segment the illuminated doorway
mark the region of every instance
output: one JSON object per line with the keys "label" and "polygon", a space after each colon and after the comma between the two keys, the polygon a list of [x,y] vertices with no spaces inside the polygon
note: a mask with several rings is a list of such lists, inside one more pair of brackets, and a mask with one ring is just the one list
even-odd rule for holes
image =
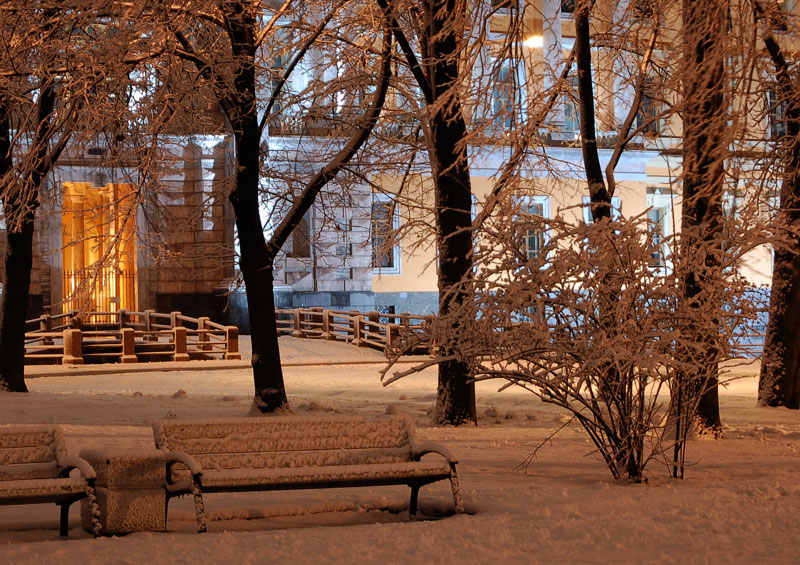
{"label": "illuminated doorway", "polygon": [[63,301],[64,312],[75,310],[86,312],[114,312],[119,309],[136,310],[136,221],[135,198],[132,186],[128,184],[109,184],[100,187],[85,183],[64,182],[62,231]]}

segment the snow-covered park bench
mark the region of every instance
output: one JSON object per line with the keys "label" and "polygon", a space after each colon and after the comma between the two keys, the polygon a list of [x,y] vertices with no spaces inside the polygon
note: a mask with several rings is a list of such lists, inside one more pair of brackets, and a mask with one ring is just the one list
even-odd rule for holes
{"label": "snow-covered park bench", "polygon": [[[99,513],[96,501],[94,482],[96,477],[94,469],[82,458],[67,455],[61,430],[57,426],[39,425],[35,426],[0,426],[0,505],[29,504],[52,502],[60,506],[60,536],[68,536],[69,507],[72,503],[87,496],[95,534],[99,532]],[[81,476],[73,476],[72,469],[77,469]]]}
{"label": "snow-covered park bench", "polygon": [[[356,417],[261,417],[251,418],[195,420],[164,419],[153,422],[156,446],[164,451],[167,462],[167,507],[170,497],[194,493],[199,532],[206,530],[202,497],[204,493],[269,490],[332,488],[404,484],[411,488],[409,516],[416,517],[419,487],[441,480],[450,479],[456,513],[464,513],[456,472],[456,459],[445,446],[434,443],[416,441],[412,422],[407,417],[394,417],[378,420],[366,420]],[[428,452],[441,456],[421,459]]]}

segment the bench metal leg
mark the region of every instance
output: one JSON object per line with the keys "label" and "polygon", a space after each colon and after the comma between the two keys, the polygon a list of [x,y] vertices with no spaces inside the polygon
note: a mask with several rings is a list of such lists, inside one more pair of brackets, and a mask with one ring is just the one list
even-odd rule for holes
{"label": "bench metal leg", "polygon": [[413,519],[417,516],[418,502],[418,497],[420,486],[419,484],[412,484],[411,487],[411,492],[409,506],[409,517]]}
{"label": "bench metal leg", "polygon": [[451,470],[450,481],[454,498],[455,510],[457,514],[465,512],[463,501],[460,490],[460,486],[458,480],[455,465],[451,463]]}
{"label": "bench metal leg", "polygon": [[98,504],[96,487],[94,479],[89,479],[85,488],[89,511],[91,518],[92,529],[94,537],[99,537],[102,532],[102,526],[99,507]]}
{"label": "bench metal leg", "polygon": [[192,486],[192,493],[194,500],[195,509],[198,529],[198,533],[203,533],[207,531],[206,521],[204,511],[204,502],[202,494],[201,485],[199,477],[193,477]]}
{"label": "bench metal leg", "polygon": [[70,504],[68,503],[61,503],[60,506],[60,520],[59,535],[63,537],[67,537],[68,535],[69,508]]}

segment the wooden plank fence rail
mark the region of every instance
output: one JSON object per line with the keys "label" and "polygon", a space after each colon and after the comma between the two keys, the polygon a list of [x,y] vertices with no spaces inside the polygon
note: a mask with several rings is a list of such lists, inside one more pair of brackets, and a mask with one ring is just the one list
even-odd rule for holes
{"label": "wooden plank fence rail", "polygon": [[279,335],[288,335],[301,338],[333,340],[343,341],[357,346],[374,348],[385,352],[388,356],[404,350],[415,353],[430,353],[431,345],[425,334],[425,327],[434,319],[433,315],[387,314],[376,312],[346,311],[330,310],[316,307],[310,308],[280,309],[276,311],[276,321]]}
{"label": "wooden plank fence rail", "polygon": [[25,347],[25,360],[27,364],[60,364],[107,363],[111,362],[132,363],[151,361],[180,361],[217,358],[231,360],[241,359],[238,343],[238,328],[215,323],[206,317],[194,318],[175,312],[166,314],[153,311],[135,312],[122,309],[115,312],[93,312],[81,314],[75,311],[55,316],[43,316],[26,322]]}

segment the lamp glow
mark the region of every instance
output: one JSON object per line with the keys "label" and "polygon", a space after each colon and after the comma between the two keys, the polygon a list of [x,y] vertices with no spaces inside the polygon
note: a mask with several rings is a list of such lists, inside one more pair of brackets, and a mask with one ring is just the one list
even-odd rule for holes
{"label": "lamp glow", "polygon": [[533,49],[534,48],[541,48],[543,45],[543,36],[534,35],[530,37],[525,41],[525,45],[529,48]]}

